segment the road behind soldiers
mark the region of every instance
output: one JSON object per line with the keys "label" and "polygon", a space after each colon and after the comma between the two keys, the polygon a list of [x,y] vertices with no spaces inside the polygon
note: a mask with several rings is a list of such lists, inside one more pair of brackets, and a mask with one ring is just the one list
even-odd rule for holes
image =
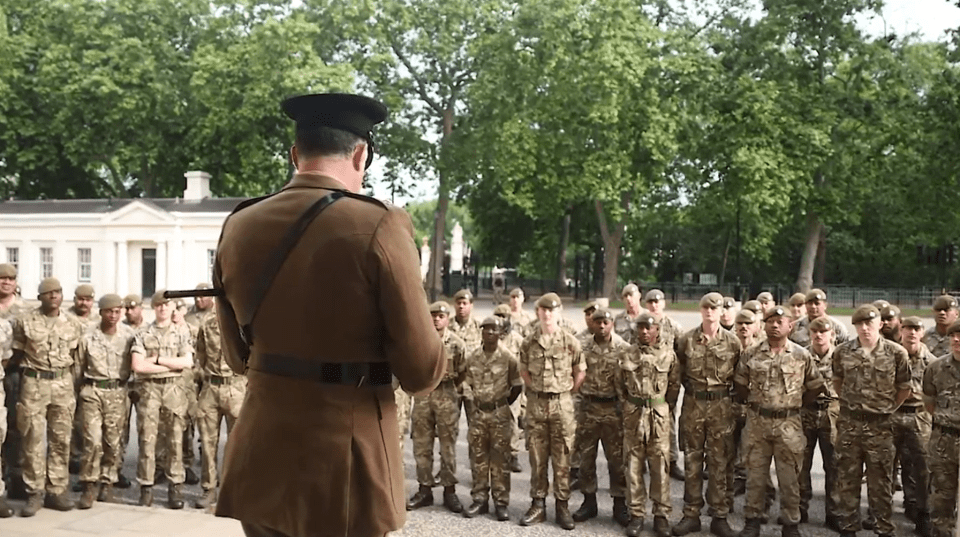
{"label": "road behind soldiers", "polygon": [[[167,486],[155,485],[154,508],[136,507],[140,491],[135,483],[130,489],[118,490],[123,505],[94,504],[91,510],[62,513],[43,508],[34,518],[0,520],[0,537],[103,535],[116,536],[195,536],[240,537],[244,534],[236,521],[215,518],[191,506],[201,493],[200,485],[183,486],[187,508],[178,512],[165,508]],[[435,506],[409,512],[406,527],[390,535],[397,537],[452,535],[511,537],[567,536],[571,534],[592,536],[623,535],[623,529],[612,520],[612,501],[609,495],[609,482],[605,458],[601,455],[597,463],[599,487],[598,493],[599,517],[579,524],[573,532],[562,530],[554,523],[554,501],[551,493],[547,500],[548,521],[532,527],[521,527],[517,523],[530,504],[529,489],[529,458],[525,451],[519,455],[523,472],[513,474],[509,510],[511,521],[499,523],[487,514],[469,520],[442,508],[442,487],[434,488]],[[824,475],[818,450],[812,473],[814,497],[810,505],[810,523],[801,525],[802,534],[811,537],[833,537],[837,534],[824,527]],[[457,493],[465,507],[470,504],[469,490],[472,481],[467,454],[466,416],[462,416],[457,444]],[[404,445],[405,496],[410,497],[417,489],[412,444],[408,437]],[[902,492],[894,494],[894,522],[900,535],[913,535],[913,524],[902,515]],[[671,480],[672,513],[670,517],[671,526],[679,521],[683,504],[683,482]],[[124,463],[124,474],[135,482],[136,466],[136,430],[132,427],[130,444]],[[671,311],[666,312],[688,329],[698,325],[699,312]],[[729,519],[732,527],[739,531],[743,525],[743,496],[738,496]],[[479,320],[493,314],[493,306],[488,298],[478,298],[472,315]],[[779,536],[781,528],[774,523],[779,513],[776,503],[771,510],[771,524],[763,526],[761,536],[766,537]],[[563,313],[579,330],[584,327],[582,314],[577,307],[571,306]],[[583,497],[579,491],[573,491],[570,502],[571,511],[578,509]],[[652,535],[652,515],[648,512],[644,535]],[[710,520],[704,507],[702,519],[704,531],[708,529]],[[866,511],[866,486],[861,493],[862,510]],[[855,334],[848,318],[839,318],[850,330],[851,335]],[[434,474],[439,470],[439,450],[435,454]],[[224,426],[221,433],[221,455],[225,443],[226,431]],[[23,502],[10,501],[18,511]],[[194,470],[199,474],[199,452]],[[73,499],[79,499],[79,493],[73,493]],[[703,531],[692,536],[710,534]],[[932,326],[933,319],[924,320]],[[529,303],[525,309],[533,311]]]}

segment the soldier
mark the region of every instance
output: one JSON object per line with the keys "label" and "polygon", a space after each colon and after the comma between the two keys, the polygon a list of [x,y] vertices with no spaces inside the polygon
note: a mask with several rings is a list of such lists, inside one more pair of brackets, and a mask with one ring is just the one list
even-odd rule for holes
{"label": "soldier", "polygon": [[[76,395],[72,369],[75,361],[77,349],[84,328],[81,322],[61,309],[63,295],[60,283],[55,277],[42,280],[38,288],[40,307],[22,315],[14,321],[13,340],[13,360],[20,360],[23,366],[18,413],[18,424],[22,441],[23,477],[28,495],[27,503],[20,512],[20,516],[29,517],[34,515],[44,506],[63,511],[73,510],[74,502],[68,498],[68,462],[72,424],[76,405]],[[45,434],[49,446],[43,446]],[[46,488],[46,498],[42,495]]]}
{"label": "soldier", "polygon": [[902,344],[908,354],[911,374],[912,394],[898,408],[893,417],[893,431],[894,445],[902,468],[903,498],[904,513],[910,521],[914,521],[917,534],[923,537],[930,537],[931,533],[928,499],[929,474],[927,464],[927,446],[931,432],[931,416],[923,408],[923,378],[926,367],[936,359],[922,342],[923,324],[919,317],[910,316],[904,319],[898,328],[902,335]]}
{"label": "soldier", "polygon": [[837,426],[837,495],[841,537],[853,537],[859,528],[860,493],[865,464],[870,512],[876,519],[876,532],[882,536],[894,535],[894,527],[891,521],[892,509],[892,470],[894,455],[892,415],[896,408],[910,396],[911,380],[908,355],[903,347],[880,336],[880,313],[873,305],[863,305],[856,310],[852,317],[852,323],[856,329],[857,337],[836,347],[833,358],[833,381],[840,400],[840,411]]}
{"label": "soldier", "polygon": [[75,290],[74,304],[66,311],[70,314],[76,317],[90,327],[94,327],[98,325],[100,321],[99,315],[93,311],[95,292],[93,286],[88,284],[83,284],[78,286]]}
{"label": "soldier", "polygon": [[835,339],[834,344],[836,346],[850,339],[845,326],[831,316],[827,315],[826,311],[828,306],[826,293],[819,289],[814,289],[805,294],[805,300],[806,316],[795,322],[793,332],[790,337],[791,340],[802,346],[809,346],[810,336],[808,329],[809,323],[819,317],[826,317],[831,324]]}
{"label": "soldier", "polygon": [[791,314],[783,307],[773,306],[764,313],[764,326],[768,339],[745,351],[739,362],[735,376],[735,383],[738,394],[748,400],[749,408],[746,431],[747,441],[747,494],[744,512],[746,524],[739,537],[758,537],[761,529],[761,516],[766,510],[764,503],[770,472],[771,458],[775,461],[780,493],[782,537],[799,537],[800,509],[800,489],[798,481],[805,441],[802,432],[800,413],[803,399],[814,399],[823,389],[824,381],[809,352],[786,338],[791,332]]}
{"label": "soldier", "polygon": [[793,319],[795,324],[801,320],[805,314],[805,304],[806,298],[804,293],[794,293],[789,300],[788,305],[791,310]]}
{"label": "soldier", "polygon": [[[189,407],[184,429],[184,436],[183,441],[184,451],[185,483],[192,485],[201,482],[193,468],[196,459],[194,449],[195,437],[194,433],[195,429],[199,430],[199,426],[196,422],[199,415],[198,399],[203,380],[199,372],[199,365],[195,363],[195,367],[183,371],[183,380],[189,403]],[[189,328],[195,346],[198,338],[200,329],[206,319],[215,316],[213,297],[196,297],[193,305],[188,308],[184,314],[184,321]],[[209,283],[201,282],[195,287],[199,290],[212,288]],[[199,352],[195,356],[195,362],[199,360]]]}
{"label": "soldier", "polygon": [[469,426],[468,437],[474,459],[471,466],[473,481],[471,493],[472,503],[463,513],[467,519],[489,511],[488,498],[492,490],[497,521],[505,521],[509,519],[507,510],[511,485],[509,462],[505,456],[508,452],[514,420],[509,408],[522,391],[522,381],[519,374],[517,358],[500,343],[501,325],[498,317],[489,317],[480,322],[482,345],[473,351],[468,360],[464,380],[464,391],[470,393],[474,401],[473,410],[475,414]]}
{"label": "soldier", "polygon": [[617,392],[623,406],[623,448],[627,498],[630,520],[626,530],[626,536],[638,537],[642,532],[646,510],[647,493],[643,477],[644,472],[649,466],[650,476],[649,497],[653,503],[654,531],[657,537],[666,537],[670,534],[669,517],[672,510],[669,481],[669,446],[672,414],[680,389],[680,369],[673,347],[659,340],[659,322],[650,312],[644,312],[637,320],[637,345],[621,356],[616,378]]}
{"label": "soldier", "polygon": [[449,324],[449,330],[460,338],[466,345],[467,353],[480,345],[480,329],[478,321],[472,317],[472,313],[474,297],[470,291],[465,289],[461,289],[454,296],[455,317]]}
{"label": "soldier", "polygon": [[[900,343],[901,339],[901,312],[898,307],[889,304],[879,309],[881,316],[881,334],[888,340]],[[917,388],[920,389],[918,384]]]}
{"label": "soldier", "polygon": [[559,327],[558,320],[561,302],[556,293],[547,293],[536,302],[538,324],[525,340],[520,353],[520,372],[528,393],[526,428],[531,469],[531,506],[520,521],[521,525],[526,526],[543,522],[546,518],[545,500],[548,490],[547,464],[551,461],[554,472],[554,495],[556,499],[556,521],[562,528],[570,530],[576,526],[567,505],[570,495],[569,454],[573,447],[576,426],[571,391],[577,391],[584,380],[586,366],[582,358],[580,345],[574,336]]}
{"label": "soldier", "polygon": [[123,298],[123,305],[125,312],[124,324],[136,330],[144,327],[145,325],[143,314],[141,296],[134,294],[130,294]]}
{"label": "soldier", "polygon": [[[2,470],[7,472],[7,477],[11,485],[10,498],[27,498],[22,476],[21,449],[20,437],[16,419],[16,406],[19,399],[20,376],[20,362],[12,357],[12,334],[7,344],[7,355],[2,358],[3,375],[2,380],[5,397],[2,403],[5,409],[6,421],[0,427],[6,429],[6,440],[1,442],[0,458]],[[12,320],[29,310],[26,303],[17,293],[17,268],[10,264],[4,262],[0,267],[0,323],[8,324],[12,333]],[[5,476],[0,475],[0,481]]]}
{"label": "soldier", "polygon": [[505,286],[505,279],[502,270],[495,270],[492,276],[492,285],[494,293],[493,302],[494,306],[501,304],[503,301],[503,294]]}
{"label": "soldier", "polygon": [[740,344],[737,337],[719,326],[720,309],[723,297],[718,293],[707,293],[700,301],[701,324],[686,333],[678,340],[677,351],[684,385],[686,389],[679,426],[680,435],[684,438],[685,453],[684,466],[685,486],[683,518],[673,529],[673,535],[681,536],[701,530],[700,511],[704,504],[702,471],[705,461],[712,470],[706,491],[712,517],[710,532],[720,537],[731,537],[735,535],[727,520],[730,507],[728,495],[727,470],[732,451],[734,422],[730,395],[735,367],[739,358]]}
{"label": "soldier", "polygon": [[738,310],[736,306],[736,301],[731,297],[724,297],[723,300],[720,321],[720,326],[729,331],[734,332],[735,330],[735,321]]}
{"label": "soldier", "polygon": [[811,473],[814,454],[819,443],[825,478],[825,524],[829,528],[839,532],[839,523],[837,515],[836,481],[837,477],[836,460],[836,426],[839,413],[839,400],[832,381],[834,357],[834,337],[832,325],[822,316],[809,324],[808,328],[811,339],[809,350],[816,365],[825,381],[825,388],[817,397],[815,401],[805,401],[801,413],[803,432],[806,441],[800,477],[800,514],[801,522],[808,522],[809,503],[812,498],[812,486]]}
{"label": "soldier", "polygon": [[576,334],[576,336],[582,347],[588,340],[593,338],[595,331],[595,325],[592,316],[599,306],[597,302],[594,301],[587,304],[583,309],[585,329]]}
{"label": "soldier", "polygon": [[[733,433],[733,445],[734,453],[731,459],[734,465],[732,486],[727,493],[732,506],[732,496],[740,495],[745,493],[747,476],[742,433],[746,425],[747,417],[746,406],[744,402],[735,400],[732,405],[735,422]],[[752,310],[742,309],[736,314],[736,326],[735,333],[740,343],[742,352],[758,343],[756,333],[759,327],[758,317]]]}
{"label": "soldier", "polygon": [[625,480],[623,472],[623,429],[617,393],[617,375],[623,355],[630,350],[630,345],[613,333],[614,316],[608,309],[602,308],[592,313],[592,320],[595,325],[595,335],[582,344],[582,356],[586,366],[586,376],[578,392],[581,398],[580,406],[577,410],[576,451],[580,457],[580,487],[584,496],[583,505],[572,515],[575,522],[583,522],[597,516],[597,459],[599,443],[602,443],[607,462],[610,482],[610,493],[613,498],[613,519],[622,526],[626,526],[630,520],[625,499]]}
{"label": "soldier", "polygon": [[[524,436],[519,424],[525,416],[526,398],[523,392],[521,382],[521,393],[510,405],[513,418],[510,449],[511,453],[509,464],[511,472],[517,473],[522,471],[519,460],[519,452],[523,448]],[[494,315],[501,319],[501,343],[515,358],[519,358],[519,351],[524,339],[519,328],[513,325],[510,309],[505,303],[495,307]]]}
{"label": "soldier", "polygon": [[940,357],[927,366],[922,381],[924,405],[933,418],[932,434],[928,446],[928,466],[931,480],[929,500],[931,513],[932,534],[936,537],[949,537],[957,523],[956,514],[958,483],[958,466],[960,462],[960,322],[956,321],[945,330],[950,342],[950,353]]}
{"label": "soldier", "polygon": [[[131,481],[122,473],[122,467],[129,441],[131,412],[139,397],[135,387],[134,380],[132,376],[127,387],[127,396],[119,428],[121,432],[119,452],[117,457],[118,471],[115,487],[125,489],[131,487]],[[123,298],[123,306],[125,313],[123,323],[135,331],[139,330],[145,326],[142,309],[142,300],[140,296],[135,294],[129,294]]]}
{"label": "soldier", "polygon": [[397,417],[398,423],[400,449],[402,453],[406,437],[410,434],[412,403],[413,401],[412,396],[401,387],[398,379],[394,378],[393,382],[394,396],[397,406]]}
{"label": "soldier", "polygon": [[[645,296],[645,307],[659,323],[659,336],[662,343],[677,350],[677,341],[683,334],[683,329],[680,323],[665,314],[665,296],[662,290],[652,288]],[[670,477],[682,481],[685,475],[678,465],[679,454],[676,423],[676,408],[672,408],[670,451]]]}
{"label": "soldier", "polygon": [[510,322],[521,335],[526,335],[527,326],[533,321],[533,316],[523,310],[523,302],[525,298],[523,294],[523,289],[515,286],[510,292]]}
{"label": "soldier", "polygon": [[126,400],[126,388],[131,369],[130,352],[135,333],[133,329],[121,323],[122,300],[117,294],[105,294],[99,300],[100,325],[84,334],[81,339],[78,352],[82,381],[78,406],[82,424],[82,452],[79,475],[84,488],[77,508],[88,509],[99,496],[100,501],[115,502],[112,485],[117,481],[118,457],[120,453],[120,426]]}
{"label": "soldier", "polygon": [[952,324],[958,320],[958,304],[956,299],[950,295],[942,295],[935,300],[933,307],[935,315],[935,325],[926,330],[922,341],[934,356],[940,357],[951,353],[951,343],[947,330]]}
{"label": "soldier", "polygon": [[760,293],[759,293],[756,299],[760,304],[761,309],[764,314],[769,311],[777,305],[771,293],[765,291]]}
{"label": "soldier", "polygon": [[[131,351],[132,369],[136,375],[139,397],[137,405],[139,448],[137,478],[140,485],[139,506],[151,506],[153,501],[153,486],[155,481],[156,455],[159,427],[166,427],[166,460],[162,461],[169,480],[168,493],[168,508],[180,510],[183,506],[182,484],[185,478],[182,446],[184,419],[188,409],[188,402],[183,390],[182,370],[193,367],[193,350],[189,340],[189,332],[172,325],[174,304],[159,290],[153,296],[150,302],[155,314],[155,320],[136,334]],[[161,423],[161,412],[164,408],[168,414],[167,423]]]}
{"label": "soldier", "polygon": [[447,302],[438,301],[430,305],[430,311],[436,331],[440,336],[446,351],[447,363],[446,371],[440,384],[429,394],[414,397],[412,416],[413,434],[413,448],[416,464],[419,489],[406,504],[407,511],[433,505],[432,487],[435,481],[432,473],[433,465],[434,437],[440,441],[440,485],[444,487],[443,504],[450,512],[462,513],[462,506],[455,492],[456,478],[455,447],[459,429],[461,389],[467,366],[466,357],[468,350],[466,343],[449,328],[454,324],[450,320],[451,307]]}
{"label": "soldier", "polygon": [[614,328],[615,333],[627,342],[633,344],[636,331],[636,320],[642,312],[640,301],[641,296],[638,286],[632,283],[628,283],[622,290],[621,296],[626,309],[615,317]]}
{"label": "soldier", "polygon": [[228,437],[240,415],[240,411],[246,392],[246,377],[235,373],[224,360],[221,344],[220,328],[216,315],[206,315],[199,326],[197,340],[195,345],[197,370],[202,382],[198,403],[197,424],[200,432],[202,465],[202,496],[196,500],[195,507],[204,509],[215,503],[218,482],[217,469],[217,456],[220,437],[221,422],[225,420]]}

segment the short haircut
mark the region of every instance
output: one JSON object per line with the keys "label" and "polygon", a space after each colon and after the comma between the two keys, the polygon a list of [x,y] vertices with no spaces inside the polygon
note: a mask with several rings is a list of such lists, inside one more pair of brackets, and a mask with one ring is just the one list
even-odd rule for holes
{"label": "short haircut", "polygon": [[362,137],[347,131],[324,126],[298,128],[296,132],[295,145],[300,156],[309,158],[325,156],[350,156],[357,144],[365,141]]}

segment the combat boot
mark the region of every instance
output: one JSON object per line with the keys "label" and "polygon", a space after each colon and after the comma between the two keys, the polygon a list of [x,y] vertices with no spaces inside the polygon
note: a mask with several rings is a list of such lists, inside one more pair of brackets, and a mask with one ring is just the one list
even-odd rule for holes
{"label": "combat boot", "polygon": [[105,503],[118,503],[115,493],[113,485],[109,483],[103,483],[101,486],[99,495],[98,496],[98,501]]}
{"label": "combat boot", "polygon": [[569,510],[568,501],[566,500],[556,500],[555,509],[556,522],[562,529],[569,530],[573,530],[575,527],[575,522]]}
{"label": "combat boot", "polygon": [[933,537],[930,514],[928,512],[918,511],[916,516],[915,531],[920,537]]}
{"label": "combat boot", "polygon": [[8,518],[14,516],[14,511],[9,505],[4,497],[0,497],[0,518]]}
{"label": "combat boot", "polygon": [[217,494],[216,489],[210,489],[208,490],[204,490],[202,495],[196,500],[194,506],[199,509],[205,509],[216,503],[217,499]]}
{"label": "combat boot", "polygon": [[533,498],[530,507],[523,517],[520,522],[520,526],[528,526],[544,522],[546,518],[545,498]]}
{"label": "combat boot", "polygon": [[840,534],[840,527],[839,518],[834,514],[827,514],[825,518],[825,526],[830,529]]}
{"label": "combat boot", "polygon": [[469,507],[464,510],[463,514],[465,518],[472,518],[481,514],[487,514],[489,511],[489,503],[485,501],[474,500]]}
{"label": "combat boot", "polygon": [[47,494],[45,498],[44,505],[45,507],[59,511],[69,511],[75,508],[75,503],[71,500],[70,500],[67,492],[62,493],[57,495]]}
{"label": "combat boot", "polygon": [[433,505],[434,501],[431,487],[424,485],[419,485],[418,492],[411,497],[406,504],[407,511]]}
{"label": "combat boot", "polygon": [[781,537],[801,537],[801,535],[798,524],[789,524],[787,525],[783,525],[781,529]]}
{"label": "combat boot", "polygon": [[656,516],[654,522],[653,529],[656,537],[670,537],[670,527],[669,522],[666,517],[660,516]]}
{"label": "combat boot", "polygon": [[701,523],[699,517],[692,517],[684,516],[680,522],[672,528],[672,533],[674,536],[681,537],[690,533],[701,531]]}
{"label": "combat boot", "polygon": [[189,485],[195,485],[201,481],[192,467],[187,467],[185,470],[185,483]]}
{"label": "combat boot", "polygon": [[710,527],[710,533],[719,537],[737,537],[737,535],[731,528],[726,518],[713,517]]}
{"label": "combat boot", "polygon": [[461,513],[463,509],[462,505],[455,491],[455,486],[445,486],[443,494],[443,505],[450,511],[454,513]]}
{"label": "combat boot", "polygon": [[669,474],[671,478],[681,481],[685,481],[685,476],[683,471],[679,467],[676,461],[673,461],[670,465],[669,470]]}
{"label": "combat boot", "polygon": [[507,505],[496,504],[495,509],[495,516],[498,521],[505,521],[509,520],[509,515]]}
{"label": "combat boot", "polygon": [[862,520],[861,525],[862,529],[869,531],[875,529],[876,523],[875,517],[872,512],[868,508],[866,517]]}
{"label": "combat boot", "polygon": [[633,517],[628,524],[624,534],[629,537],[638,537],[642,534],[644,522],[644,519],[641,517]]}
{"label": "combat boot", "polygon": [[613,499],[613,519],[622,527],[626,527],[630,521],[630,517],[624,496],[615,496]]}
{"label": "combat boot", "polygon": [[596,493],[584,493],[584,500],[580,507],[573,515],[573,520],[577,522],[583,522],[597,516],[598,512],[596,497]]}
{"label": "combat boot", "polygon": [[43,493],[34,493],[29,495],[26,503],[20,512],[20,517],[31,517],[37,514],[37,512],[43,507]]}
{"label": "combat boot", "polygon": [[152,486],[146,485],[141,485],[140,492],[140,497],[138,503],[139,506],[149,507],[152,506],[153,500],[153,493]]}
{"label": "combat boot", "polygon": [[170,483],[168,486],[168,508],[176,510],[184,508],[184,499],[182,491],[182,484],[178,484]]}
{"label": "combat boot", "polygon": [[758,537],[760,533],[761,529],[761,519],[757,518],[751,518],[746,520],[743,530],[739,533],[738,537]]}
{"label": "combat boot", "polygon": [[571,491],[576,490],[580,488],[579,472],[579,468],[571,468],[569,475],[569,488]]}
{"label": "combat boot", "polygon": [[512,473],[518,473],[522,471],[522,468],[519,461],[517,454],[513,454],[510,459],[509,464],[509,468]]}
{"label": "combat boot", "polygon": [[132,484],[130,480],[122,473],[119,472],[117,482],[115,486],[118,488],[125,489],[130,488]]}
{"label": "combat boot", "polygon": [[77,505],[77,509],[90,509],[92,506],[98,494],[98,490],[97,483],[93,482],[83,482],[83,491]]}

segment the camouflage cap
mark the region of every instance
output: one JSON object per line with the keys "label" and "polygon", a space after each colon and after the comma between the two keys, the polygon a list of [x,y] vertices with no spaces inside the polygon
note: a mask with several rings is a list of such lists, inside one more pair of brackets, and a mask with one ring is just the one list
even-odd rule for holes
{"label": "camouflage cap", "polygon": [[818,332],[823,332],[827,331],[832,330],[833,327],[826,316],[821,316],[814,320],[809,323],[808,328],[809,331]]}
{"label": "camouflage cap", "polygon": [[726,309],[735,307],[736,303],[736,301],[731,297],[723,297],[722,307]]}
{"label": "camouflage cap", "polygon": [[639,293],[639,289],[637,285],[632,283],[630,283],[623,287],[621,294],[621,297],[636,293]]}
{"label": "camouflage cap", "polygon": [[769,292],[761,292],[755,299],[762,303],[773,301],[773,295]]}
{"label": "camouflage cap", "polygon": [[658,326],[660,325],[660,321],[652,314],[648,312],[643,312],[637,319],[637,325]]}
{"label": "camouflage cap", "polygon": [[775,306],[766,311],[763,315],[763,320],[766,321],[772,318],[777,316],[784,317],[788,319],[792,319],[792,312],[787,308],[780,306]]}
{"label": "camouflage cap", "polygon": [[111,293],[103,295],[100,299],[98,303],[99,309],[103,310],[107,309],[118,308],[122,307],[123,301],[120,296],[116,294]]}
{"label": "camouflage cap", "polygon": [[755,300],[750,300],[743,304],[742,309],[748,310],[758,315],[760,314],[762,309],[759,301]]}
{"label": "camouflage cap", "polygon": [[652,289],[646,293],[645,298],[645,302],[660,301],[664,299],[664,294],[662,290],[656,289]]}
{"label": "camouflage cap", "polygon": [[872,303],[876,308],[882,312],[883,308],[890,305],[891,304],[887,301],[882,299],[879,299],[872,302]]}
{"label": "camouflage cap", "polygon": [[851,324],[856,324],[860,322],[867,321],[880,318],[880,312],[871,304],[864,304],[857,309],[852,316]]}
{"label": "camouflage cap", "polygon": [[129,294],[123,298],[123,306],[128,308],[140,306],[142,305],[142,300],[140,296],[136,294]]}
{"label": "camouflage cap", "polygon": [[901,323],[901,327],[914,328],[922,331],[924,329],[924,325],[922,319],[916,316],[909,316],[902,319]]}
{"label": "camouflage cap", "polygon": [[805,294],[801,293],[795,293],[790,297],[789,301],[789,305],[794,306],[801,306],[805,304],[806,298]]}
{"label": "camouflage cap", "polygon": [[93,298],[95,294],[95,291],[93,286],[89,284],[83,284],[78,286],[75,290],[75,296],[81,298]]}
{"label": "camouflage cap", "polygon": [[15,266],[8,263],[0,264],[0,277],[11,278],[17,278],[17,270]]}
{"label": "camouflage cap", "polygon": [[510,307],[505,304],[500,304],[494,308],[493,315],[507,317],[511,315]]}
{"label": "camouflage cap", "polygon": [[509,294],[511,297],[520,296],[524,294],[523,290],[519,287],[514,287],[510,292]]}
{"label": "camouflage cap", "polygon": [[501,326],[501,318],[494,316],[490,316],[483,319],[483,320],[479,325],[480,327],[489,326],[494,326],[498,328]]}
{"label": "camouflage cap", "polygon": [[460,300],[461,299],[465,299],[473,303],[474,298],[471,292],[467,289],[462,289],[457,291],[453,297],[454,301]]}
{"label": "camouflage cap", "polygon": [[741,309],[737,314],[735,318],[735,323],[744,323],[751,324],[756,322],[757,318],[756,314],[752,311],[747,309]]}
{"label": "camouflage cap", "polygon": [[200,282],[202,283],[198,283],[195,289],[199,290],[206,289],[211,289],[212,285],[210,283],[204,282]]}
{"label": "camouflage cap", "polygon": [[723,296],[719,293],[715,292],[711,292],[704,295],[700,300],[699,307],[717,308],[721,306],[723,302]]}
{"label": "camouflage cap", "polygon": [[950,335],[957,332],[960,332],[960,320],[958,320],[951,324],[947,329],[946,335]]}
{"label": "camouflage cap", "polygon": [[899,318],[901,315],[901,310],[897,306],[889,304],[882,308],[878,308],[880,311],[880,315],[882,320],[888,320],[894,318],[894,317]]}
{"label": "camouflage cap", "polygon": [[170,299],[164,297],[164,289],[156,291],[153,295],[151,299],[151,307],[156,307],[163,304],[170,302]]}
{"label": "camouflage cap", "polygon": [[586,314],[590,314],[597,310],[600,306],[599,306],[598,302],[594,301],[589,303],[583,308],[583,312]]}
{"label": "camouflage cap", "polygon": [[547,293],[540,297],[536,302],[536,306],[547,309],[555,309],[561,305],[561,301],[559,297],[556,293]]}
{"label": "camouflage cap", "polygon": [[429,306],[430,313],[440,313],[448,315],[452,312],[452,308],[447,302],[443,301],[436,301]]}
{"label": "camouflage cap", "polygon": [[613,321],[614,317],[613,313],[609,309],[603,308],[599,308],[591,314],[591,319],[595,321],[608,320]]}
{"label": "camouflage cap", "polygon": [[826,296],[825,292],[820,289],[815,288],[809,291],[805,296],[805,302],[822,301],[826,301]]}
{"label": "camouflage cap", "polygon": [[950,295],[942,295],[936,299],[933,306],[933,310],[937,311],[941,310],[956,309],[957,307],[957,302],[956,298]]}
{"label": "camouflage cap", "polygon": [[58,279],[53,277],[49,277],[42,280],[38,287],[38,294],[42,295],[43,294],[53,291],[62,291],[62,287]]}

